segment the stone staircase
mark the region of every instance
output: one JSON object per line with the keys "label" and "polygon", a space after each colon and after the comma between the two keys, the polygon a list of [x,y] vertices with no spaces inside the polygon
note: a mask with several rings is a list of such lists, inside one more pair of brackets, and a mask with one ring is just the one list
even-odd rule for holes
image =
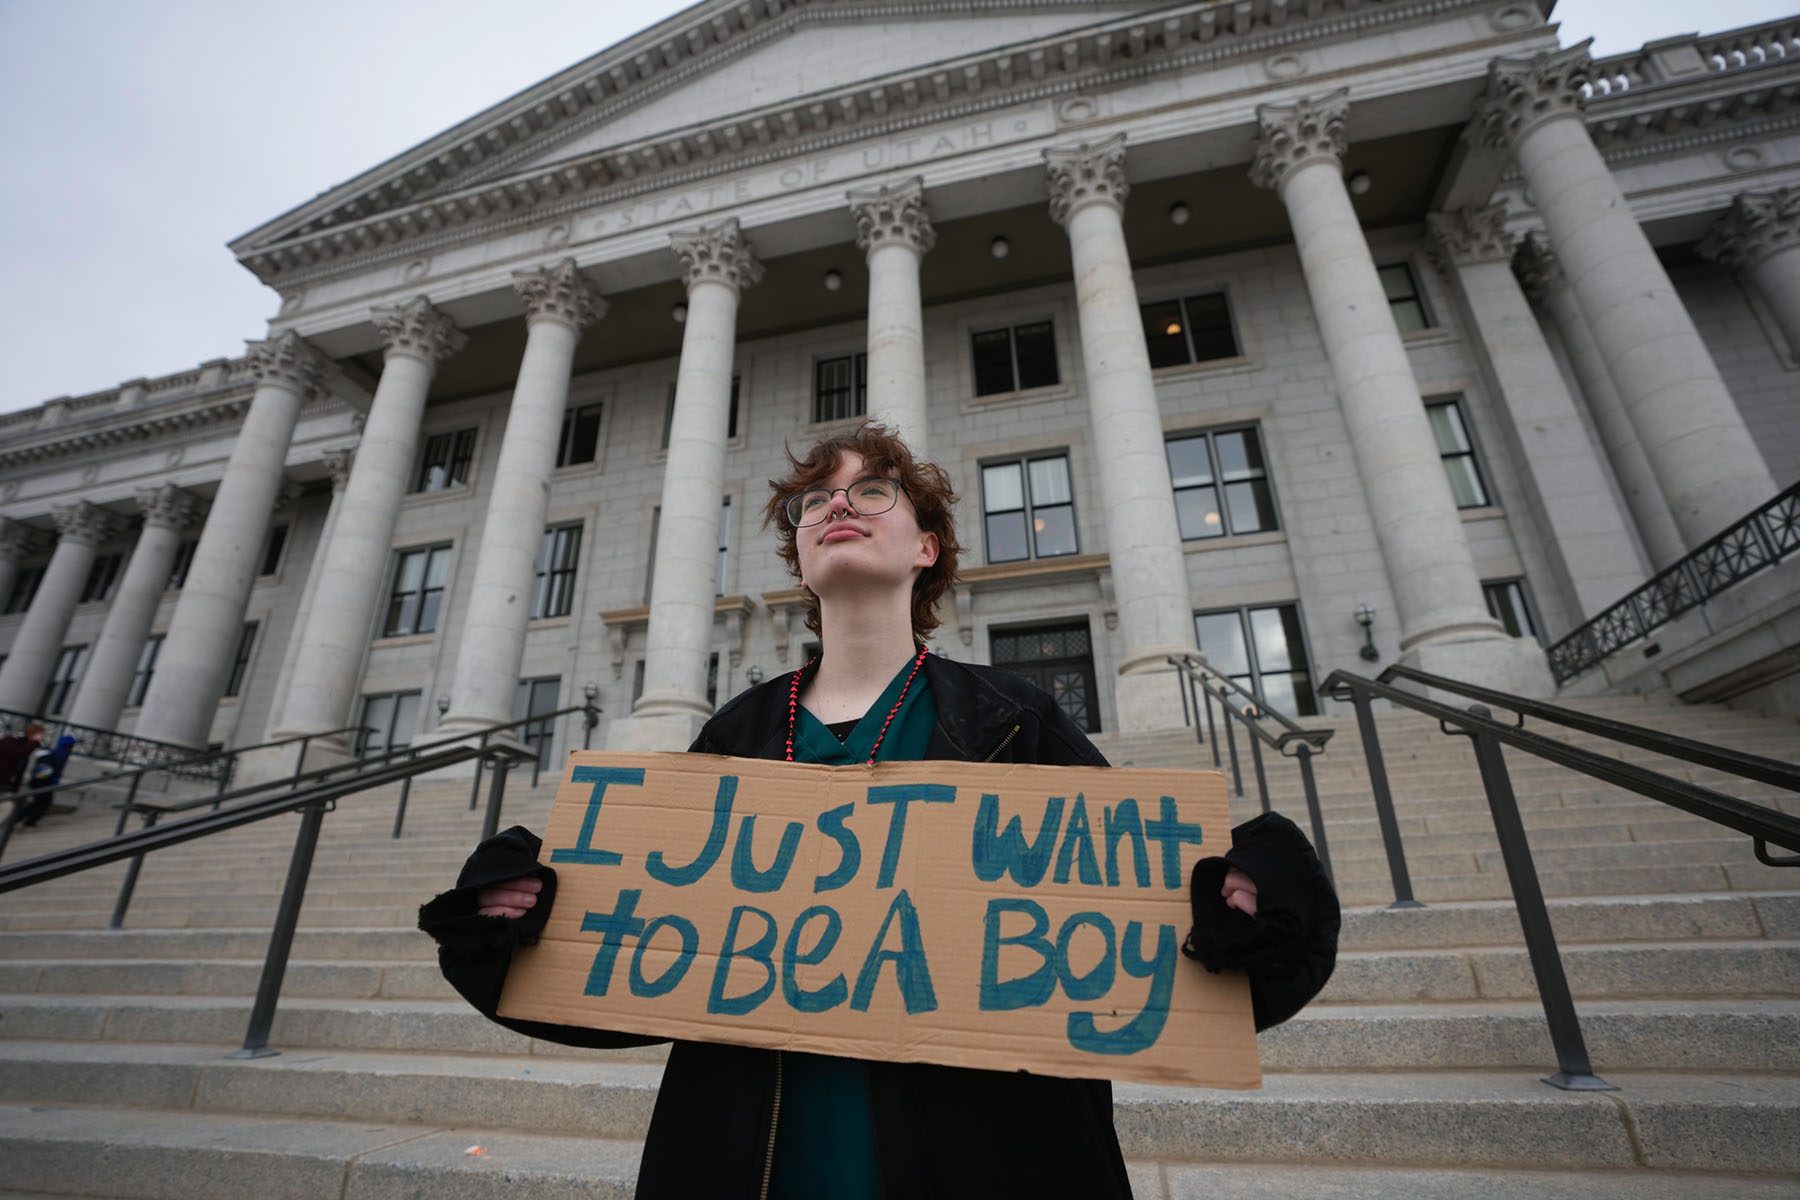
{"label": "stone staircase", "polygon": [[[1295,1020],[1261,1038],[1266,1087],[1252,1094],[1119,1084],[1115,1117],[1140,1200],[1210,1197],[1792,1197],[1800,1194],[1800,874],[1755,863],[1747,838],[1533,759],[1508,758],[1595,1067],[1619,1092],[1570,1094],[1538,1082],[1555,1063],[1468,744],[1407,713],[1379,718],[1420,910],[1395,911],[1353,721],[1317,762],[1322,805],[1347,918],[1339,970],[1324,995]],[[464,783],[415,786],[404,841],[391,842],[392,790],[347,800],[327,819],[272,1039],[279,1057],[236,1061],[297,821],[284,819],[161,852],[147,862],[125,932],[105,931],[123,863],[0,898],[0,1197],[556,1198],[629,1196],[663,1051],[578,1052],[517,1037],[475,1016],[438,978],[428,940],[412,930],[417,904],[446,885],[480,829]],[[1800,759],[1800,724],[1608,697],[1583,708],[1780,758]],[[1101,739],[1114,763],[1144,766],[1211,766],[1189,735]],[[19,836],[7,856],[15,860],[110,833],[110,813],[87,809]],[[542,826],[552,788],[510,788],[505,822]],[[1269,759],[1275,804],[1305,823],[1293,765]],[[1737,784],[1728,790],[1800,812],[1800,797]],[[1626,750],[1624,756],[1708,783],[1713,773]]]}

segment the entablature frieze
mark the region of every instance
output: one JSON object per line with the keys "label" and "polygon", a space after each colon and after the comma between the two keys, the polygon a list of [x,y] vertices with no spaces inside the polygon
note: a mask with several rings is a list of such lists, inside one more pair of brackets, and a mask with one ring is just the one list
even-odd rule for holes
{"label": "entablature frieze", "polygon": [[[1296,49],[1483,6],[1476,0],[1389,0],[1374,4],[1345,0],[1244,0],[1238,4],[1199,3],[1104,21],[1066,33],[983,52],[606,149],[528,173],[424,195],[414,193],[353,205],[358,212],[302,225],[291,237],[258,245],[251,236],[234,247],[247,268],[282,290],[394,259],[415,258],[479,232],[497,234],[591,209],[873,139],[902,137],[912,130],[1025,105],[1043,105],[1142,82],[1148,77],[1244,58],[1291,57]],[[1494,24],[1491,53],[1515,52],[1546,36],[1542,24]],[[1272,72],[1267,88],[1279,90],[1285,81]],[[923,11],[929,5],[871,5]]]}

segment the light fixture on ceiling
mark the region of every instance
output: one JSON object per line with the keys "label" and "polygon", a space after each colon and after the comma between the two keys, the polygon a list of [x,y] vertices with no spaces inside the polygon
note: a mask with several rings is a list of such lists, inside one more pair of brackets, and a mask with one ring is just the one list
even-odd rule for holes
{"label": "light fixture on ceiling", "polygon": [[1203,519],[1205,524],[1209,526],[1218,526],[1221,522],[1220,514],[1215,510],[1206,512]]}
{"label": "light fixture on ceiling", "polygon": [[684,324],[687,317],[688,311],[687,305],[683,302],[676,302],[671,309],[671,316],[675,323],[680,324]]}
{"label": "light fixture on ceiling", "polygon": [[1351,194],[1360,196],[1365,194],[1370,190],[1372,183],[1371,177],[1367,171],[1357,170],[1347,178],[1346,185]]}
{"label": "light fixture on ceiling", "polygon": [[823,284],[827,291],[836,292],[841,289],[843,282],[842,274],[835,269],[828,269],[823,276]]}
{"label": "light fixture on ceiling", "polygon": [[1183,201],[1175,201],[1168,210],[1168,218],[1171,224],[1178,227],[1184,225],[1188,222],[1190,215],[1189,207]]}
{"label": "light fixture on ceiling", "polygon": [[1179,336],[1182,332],[1182,327],[1178,320],[1171,319],[1165,326],[1163,331],[1166,336]]}
{"label": "light fixture on ceiling", "polygon": [[990,244],[990,253],[994,259],[1005,259],[1010,253],[1010,244],[1005,235],[994,237]]}

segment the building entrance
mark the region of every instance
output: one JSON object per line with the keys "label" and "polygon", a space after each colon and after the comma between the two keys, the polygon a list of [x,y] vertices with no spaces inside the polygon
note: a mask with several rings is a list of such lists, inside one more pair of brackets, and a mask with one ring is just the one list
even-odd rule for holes
{"label": "building entrance", "polygon": [[993,630],[990,636],[992,664],[1018,674],[1048,693],[1078,727],[1090,733],[1099,731],[1098,695],[1088,622],[1082,621]]}

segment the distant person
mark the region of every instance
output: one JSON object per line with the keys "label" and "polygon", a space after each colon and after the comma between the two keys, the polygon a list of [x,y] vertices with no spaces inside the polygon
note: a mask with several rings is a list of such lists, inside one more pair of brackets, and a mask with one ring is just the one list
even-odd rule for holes
{"label": "distant person", "polygon": [[0,795],[7,794],[20,790],[24,782],[25,768],[35,753],[40,749],[44,730],[41,724],[34,722],[25,726],[22,733],[12,734],[0,739]]}
{"label": "distant person", "polygon": [[26,784],[32,796],[24,811],[21,823],[28,827],[34,827],[49,810],[55,793],[76,740],[73,735],[65,734],[58,739],[54,749],[39,751],[30,762],[26,774]]}

